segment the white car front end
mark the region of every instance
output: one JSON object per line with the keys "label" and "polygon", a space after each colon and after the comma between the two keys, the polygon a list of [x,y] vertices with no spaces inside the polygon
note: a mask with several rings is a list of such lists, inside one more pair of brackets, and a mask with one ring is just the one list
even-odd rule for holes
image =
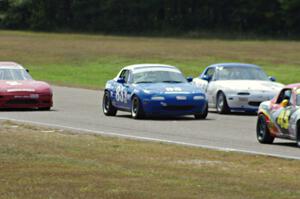
{"label": "white car front end", "polygon": [[267,101],[272,99],[277,93],[276,92],[264,91],[263,90],[259,91],[255,91],[251,90],[253,91],[242,91],[228,92],[224,92],[226,97],[227,103],[229,107],[232,111],[257,111],[259,106],[263,101]]}
{"label": "white car front end", "polygon": [[229,108],[233,111],[257,111],[259,106],[263,101],[267,101],[272,99],[282,89],[284,85],[274,82],[268,81],[246,80],[225,80],[221,81],[215,81],[219,88],[217,89],[215,94],[221,90],[223,91],[226,97],[227,103]]}
{"label": "white car front end", "polygon": [[[252,112],[256,112],[261,102],[270,100],[274,98],[283,87],[285,85],[270,81],[248,80],[221,80],[219,81],[211,81],[207,86],[206,90],[207,96],[209,100],[209,106],[215,108],[216,106],[218,93],[222,92],[226,98],[227,104],[231,111],[235,111],[237,112],[241,111]],[[207,81],[198,78],[194,80],[194,84],[203,89],[203,86]]]}

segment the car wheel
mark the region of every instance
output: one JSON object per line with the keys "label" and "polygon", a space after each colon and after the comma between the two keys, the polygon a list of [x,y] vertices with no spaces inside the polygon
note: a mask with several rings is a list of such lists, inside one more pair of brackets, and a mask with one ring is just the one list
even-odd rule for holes
{"label": "car wheel", "polygon": [[145,115],[144,114],[142,105],[138,97],[136,96],[134,96],[132,100],[131,113],[132,117],[135,119],[140,119],[144,118]]}
{"label": "car wheel", "polygon": [[103,112],[106,116],[115,116],[117,112],[117,109],[113,106],[111,102],[110,93],[107,91],[105,91],[103,98],[102,106]]}
{"label": "car wheel", "polygon": [[197,114],[194,115],[195,119],[206,119],[206,118],[208,114],[208,105],[207,103],[203,113]]}
{"label": "car wheel", "polygon": [[267,144],[272,144],[274,140],[274,138],[270,133],[266,123],[266,120],[264,115],[260,115],[258,116],[257,127],[257,139],[260,143]]}
{"label": "car wheel", "polygon": [[230,112],[230,110],[227,103],[226,97],[223,92],[219,92],[217,96],[217,101],[216,106],[217,112],[221,114],[225,114]]}

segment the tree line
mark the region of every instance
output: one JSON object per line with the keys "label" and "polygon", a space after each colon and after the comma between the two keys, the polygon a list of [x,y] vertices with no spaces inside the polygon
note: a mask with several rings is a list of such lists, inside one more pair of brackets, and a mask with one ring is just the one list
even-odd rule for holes
{"label": "tree line", "polygon": [[234,33],[232,32],[245,33],[249,33],[269,35],[298,35],[300,32],[300,0],[0,0],[0,27],[10,29],[25,29],[49,31],[75,31],[132,34],[149,33],[159,33],[163,32],[172,33],[183,33],[197,31],[219,32]]}

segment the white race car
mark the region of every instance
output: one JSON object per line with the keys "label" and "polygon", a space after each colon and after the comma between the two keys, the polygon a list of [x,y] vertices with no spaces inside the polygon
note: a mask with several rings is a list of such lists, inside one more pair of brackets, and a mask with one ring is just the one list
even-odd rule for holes
{"label": "white race car", "polygon": [[276,82],[275,77],[268,77],[264,71],[258,65],[235,63],[223,63],[219,64],[215,64],[207,67],[201,75],[193,80],[193,84],[202,89],[206,92],[210,108],[216,108],[217,112],[223,114],[231,112],[257,112],[260,103],[271,99],[282,89],[284,85]]}

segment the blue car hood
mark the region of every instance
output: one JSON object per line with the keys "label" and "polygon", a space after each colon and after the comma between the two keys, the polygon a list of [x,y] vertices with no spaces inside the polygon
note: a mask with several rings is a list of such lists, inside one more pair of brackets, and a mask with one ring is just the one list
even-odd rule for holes
{"label": "blue car hood", "polygon": [[203,91],[189,83],[146,83],[144,84],[137,84],[136,86],[138,89],[143,91],[147,93],[148,92],[161,94],[166,93],[199,93],[203,94]]}

